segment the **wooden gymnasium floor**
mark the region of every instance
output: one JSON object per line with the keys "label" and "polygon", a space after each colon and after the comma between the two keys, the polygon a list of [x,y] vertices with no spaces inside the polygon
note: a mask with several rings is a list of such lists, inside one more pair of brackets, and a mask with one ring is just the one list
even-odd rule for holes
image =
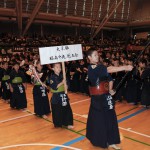
{"label": "wooden gymnasium floor", "polygon": [[[52,120],[52,116],[50,115],[48,116],[48,120],[41,118],[36,117],[33,113],[32,85],[28,85],[27,93],[28,107],[28,111],[11,110],[8,104],[7,104],[0,100],[0,150],[4,149],[11,150],[50,150],[69,149],[80,150],[78,149],[87,150],[103,150],[97,147],[93,147],[90,143],[85,137],[87,116],[90,102],[89,97],[79,94],[73,93],[69,93],[70,101],[72,108],[74,116],[74,124],[75,128],[72,130],[64,129],[66,128],[61,129],[57,129],[53,127]],[[122,141],[121,146],[122,150],[150,150],[150,109],[147,110],[140,106],[135,106],[124,102],[122,103],[116,102],[116,111],[118,119],[121,136]],[[58,146],[64,146],[64,148],[60,147]],[[51,95],[49,93],[49,98]]]}

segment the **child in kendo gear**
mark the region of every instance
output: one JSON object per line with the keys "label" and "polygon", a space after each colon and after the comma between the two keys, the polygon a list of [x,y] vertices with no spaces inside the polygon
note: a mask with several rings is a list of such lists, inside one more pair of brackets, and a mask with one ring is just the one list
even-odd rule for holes
{"label": "child in kendo gear", "polygon": [[19,63],[16,61],[14,61],[13,64],[13,69],[10,74],[10,78],[9,82],[10,90],[12,94],[11,98],[10,99],[10,107],[13,108],[19,109],[23,109],[27,108],[27,102],[25,88],[26,90],[26,81],[25,76],[23,72],[19,70]]}
{"label": "child in kendo gear", "polygon": [[52,115],[54,126],[57,127],[68,126],[66,127],[70,129],[73,128],[73,115],[72,110],[70,106],[68,95],[65,92],[64,86],[65,80],[64,82],[63,77],[61,71],[61,65],[58,63],[57,63],[53,65],[53,69],[54,73],[50,78],[50,85],[51,91],[53,94],[51,98]]}
{"label": "child in kendo gear", "polygon": [[115,67],[113,66],[107,67],[102,64],[99,64],[99,56],[97,50],[92,48],[88,50],[87,55],[90,61],[90,64],[88,68],[89,89],[90,94],[91,98],[91,102],[89,111],[88,115],[86,132],[86,136],[89,141],[95,146],[103,148],[112,148],[118,150],[122,149],[116,144],[120,144],[120,138],[117,120],[114,105],[115,104],[111,95],[109,91],[112,88],[108,87],[110,86],[109,82],[113,81],[110,77],[109,73],[117,72],[125,70],[128,71],[132,70],[133,66],[125,66]]}
{"label": "child in kendo gear", "polygon": [[44,84],[45,80],[46,82],[47,72],[43,70],[43,66],[41,65],[39,61],[37,61],[36,65],[36,69],[35,69],[37,74],[39,78],[38,80],[36,77],[36,75],[33,75],[31,76],[34,84],[33,92],[34,108],[34,113],[37,115],[46,119],[48,114],[50,114],[50,108],[48,96],[48,91],[46,85]]}
{"label": "child in kendo gear", "polygon": [[0,85],[2,89],[2,98],[5,102],[9,103],[10,101],[11,91],[10,93],[9,82],[10,76],[9,75],[11,70],[8,68],[8,63],[7,62],[3,62],[2,64],[3,66],[2,70],[0,72]]}

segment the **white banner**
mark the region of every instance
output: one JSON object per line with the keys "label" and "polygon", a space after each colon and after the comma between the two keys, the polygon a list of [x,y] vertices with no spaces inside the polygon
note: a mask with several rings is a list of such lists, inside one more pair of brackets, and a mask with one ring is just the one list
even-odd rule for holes
{"label": "white banner", "polygon": [[76,60],[83,59],[82,51],[82,47],[81,44],[77,44],[73,45],[67,45],[57,46],[47,47],[39,48],[40,60],[42,65],[47,64],[49,64],[58,62],[62,62]]}

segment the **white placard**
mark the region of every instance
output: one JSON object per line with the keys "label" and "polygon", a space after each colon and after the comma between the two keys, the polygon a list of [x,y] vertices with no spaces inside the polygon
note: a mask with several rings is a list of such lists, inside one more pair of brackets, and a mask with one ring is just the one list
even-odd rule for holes
{"label": "white placard", "polygon": [[39,48],[40,60],[42,65],[47,64],[49,64],[58,62],[62,62],[76,60],[83,59],[82,51],[82,47],[81,44],[77,44],[73,45],[67,45],[57,46],[47,47]]}

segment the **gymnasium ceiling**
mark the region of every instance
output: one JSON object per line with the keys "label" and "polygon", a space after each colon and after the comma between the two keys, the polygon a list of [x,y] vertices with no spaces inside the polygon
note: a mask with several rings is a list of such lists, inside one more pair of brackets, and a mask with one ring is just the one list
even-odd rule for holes
{"label": "gymnasium ceiling", "polygon": [[[24,34],[28,31],[29,28],[32,23],[49,24],[56,24],[67,25],[96,27],[100,29],[104,27],[115,28],[119,27],[132,26],[137,26],[150,25],[150,10],[149,12],[150,4],[150,0],[0,0],[0,21],[13,21],[18,23],[19,30]],[[22,28],[23,24],[25,27],[24,29]]]}

